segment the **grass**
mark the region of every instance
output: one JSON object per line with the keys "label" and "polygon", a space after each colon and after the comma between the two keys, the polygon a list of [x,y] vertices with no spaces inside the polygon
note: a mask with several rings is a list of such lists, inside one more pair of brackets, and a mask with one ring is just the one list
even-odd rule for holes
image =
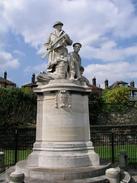
{"label": "grass", "polygon": [[[128,157],[128,162],[136,162],[137,164],[137,145],[134,145],[131,144],[127,145],[116,145],[114,148],[114,156],[116,161],[118,161],[119,157],[121,151],[125,151],[127,153]],[[111,160],[112,156],[112,150],[111,146],[97,146],[96,148],[95,146],[95,151],[99,154],[102,159]]]}
{"label": "grass", "polygon": [[[7,149],[3,151],[5,155],[4,162],[6,166],[10,166],[15,164],[15,150],[11,149]],[[27,158],[27,157],[32,151],[32,149],[24,149],[22,150],[18,150],[17,155],[17,161],[23,160]]]}

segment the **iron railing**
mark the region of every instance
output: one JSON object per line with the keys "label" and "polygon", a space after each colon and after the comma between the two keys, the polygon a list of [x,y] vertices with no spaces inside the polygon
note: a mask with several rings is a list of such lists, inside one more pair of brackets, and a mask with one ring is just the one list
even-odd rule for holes
{"label": "iron railing", "polygon": [[[91,139],[95,148],[95,150],[99,155],[102,161],[108,161],[113,163],[117,161],[118,161],[120,151],[126,151],[128,155],[129,161],[129,162],[133,163],[137,163],[137,125],[129,125],[127,126],[91,126]],[[0,129],[0,151],[3,151],[5,154],[5,166],[10,167],[8,166],[14,165],[17,161],[21,160],[26,159],[29,154],[30,154],[32,150],[33,144],[35,141],[35,137],[36,129],[34,128],[24,128],[20,129]]]}

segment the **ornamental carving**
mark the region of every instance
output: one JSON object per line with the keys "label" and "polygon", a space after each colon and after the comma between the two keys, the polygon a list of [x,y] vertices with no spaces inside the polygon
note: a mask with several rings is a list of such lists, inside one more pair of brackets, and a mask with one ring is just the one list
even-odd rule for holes
{"label": "ornamental carving", "polygon": [[68,91],[64,90],[60,90],[57,95],[56,98],[56,107],[59,108],[71,108],[71,97]]}

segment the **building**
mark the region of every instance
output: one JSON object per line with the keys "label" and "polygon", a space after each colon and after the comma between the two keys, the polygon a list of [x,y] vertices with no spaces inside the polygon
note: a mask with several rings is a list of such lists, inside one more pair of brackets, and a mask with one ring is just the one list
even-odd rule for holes
{"label": "building", "polygon": [[32,74],[31,83],[26,84],[22,86],[22,88],[27,89],[33,91],[33,88],[37,86],[35,76],[35,74]]}
{"label": "building", "polygon": [[121,86],[128,87],[128,83],[123,81],[118,81],[114,82],[110,87],[109,85],[109,89],[111,89],[115,88],[119,86],[120,87]]}
{"label": "building", "polygon": [[13,82],[7,79],[7,72],[4,72],[4,77],[0,77],[0,88],[16,88],[16,84]]}
{"label": "building", "polygon": [[131,92],[130,95],[130,100],[133,101],[137,101],[137,88],[135,86],[135,82],[133,81],[131,81],[129,87]]}
{"label": "building", "polygon": [[92,83],[89,87],[91,88],[91,91],[99,96],[103,95],[102,94],[103,89],[97,86],[96,82],[96,78],[95,77],[92,79]]}
{"label": "building", "polygon": [[117,81],[113,83],[113,84],[109,86],[108,81],[109,80],[105,80],[105,89],[108,89],[106,88],[111,89],[122,86],[126,87],[130,89],[130,96],[129,97],[130,101],[137,101],[137,88],[135,87],[135,83],[136,82],[132,81],[129,83],[128,83],[124,81]]}

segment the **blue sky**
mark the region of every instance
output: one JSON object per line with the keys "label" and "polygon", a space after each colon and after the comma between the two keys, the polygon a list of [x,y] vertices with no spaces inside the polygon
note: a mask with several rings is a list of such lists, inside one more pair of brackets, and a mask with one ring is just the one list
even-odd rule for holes
{"label": "blue sky", "polygon": [[[103,86],[104,80],[108,78],[110,85],[117,80],[123,80],[129,82],[133,80],[137,83],[137,0],[38,0],[0,0],[0,76],[3,76],[4,71],[8,71],[8,78],[20,86],[26,83],[30,82],[32,73],[38,73],[46,69],[47,61],[42,59],[39,53],[39,50],[42,45],[47,39],[49,34],[52,30],[52,25],[58,20],[62,21],[64,24],[63,28],[70,36],[73,42],[81,42],[83,45],[80,52],[82,59],[82,64],[85,68],[85,76],[90,80],[95,76],[97,80],[97,84]],[[73,50],[69,47],[69,51]]]}

